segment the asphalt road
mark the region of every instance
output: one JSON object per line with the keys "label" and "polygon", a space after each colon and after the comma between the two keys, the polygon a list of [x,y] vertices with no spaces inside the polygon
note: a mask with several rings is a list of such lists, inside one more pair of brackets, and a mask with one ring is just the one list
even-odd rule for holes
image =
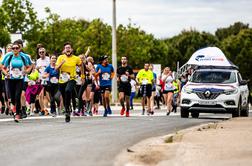
{"label": "asphalt road", "polygon": [[128,118],[116,116],[104,118],[102,117],[82,117],[72,118],[71,123],[67,124],[65,123],[63,118],[49,119],[26,119],[19,123],[16,123],[12,121],[0,121],[0,165],[5,166],[69,166],[67,165],[76,166],[84,165],[91,166],[112,166],[114,159],[118,153],[144,139],[168,134],[188,127],[204,123],[223,120],[223,117],[215,118],[217,116],[203,116],[199,119],[181,119],[179,115],[171,116],[139,116],[141,115]]}

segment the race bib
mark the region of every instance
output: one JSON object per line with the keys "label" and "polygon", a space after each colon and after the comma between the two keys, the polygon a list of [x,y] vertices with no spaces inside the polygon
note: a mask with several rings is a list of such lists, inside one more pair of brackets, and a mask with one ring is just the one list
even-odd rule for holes
{"label": "race bib", "polygon": [[70,75],[68,73],[64,72],[60,74],[60,81],[64,82],[64,83],[70,80]]}
{"label": "race bib", "polygon": [[110,74],[108,73],[103,73],[102,76],[102,80],[110,80]]}
{"label": "race bib", "polygon": [[121,75],[120,80],[123,82],[128,82],[128,76],[124,75]]}
{"label": "race bib", "polygon": [[82,83],[81,77],[79,76],[77,76],[76,80],[75,80],[77,85],[81,85]]}
{"label": "race bib", "polygon": [[147,85],[148,84],[148,80],[147,79],[143,79],[141,83],[143,85]]}
{"label": "race bib", "polygon": [[59,80],[58,79],[57,77],[52,77],[51,79],[50,77],[50,82],[54,84],[57,84]]}
{"label": "race bib", "polygon": [[22,71],[18,68],[13,68],[10,72],[11,77],[16,79],[20,79],[24,77],[23,76]]}
{"label": "race bib", "polygon": [[173,83],[166,83],[164,89],[164,90],[169,91],[170,90],[174,90],[174,88],[172,84]]}
{"label": "race bib", "polygon": [[39,70],[39,73],[42,74],[44,73],[45,69],[44,65],[43,67],[42,65]]}

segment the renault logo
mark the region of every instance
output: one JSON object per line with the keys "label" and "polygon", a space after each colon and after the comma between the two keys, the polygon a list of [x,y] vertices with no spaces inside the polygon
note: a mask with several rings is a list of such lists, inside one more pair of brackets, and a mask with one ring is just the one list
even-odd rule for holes
{"label": "renault logo", "polygon": [[211,93],[208,89],[207,91],[205,91],[204,95],[206,96],[204,97],[208,97],[206,98],[210,97]]}

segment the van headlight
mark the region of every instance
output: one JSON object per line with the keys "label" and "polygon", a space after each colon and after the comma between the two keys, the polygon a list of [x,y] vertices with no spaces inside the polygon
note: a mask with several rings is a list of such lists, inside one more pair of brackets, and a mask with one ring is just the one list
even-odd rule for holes
{"label": "van headlight", "polygon": [[189,94],[193,93],[193,89],[192,89],[188,87],[183,87],[182,91],[188,94]]}
{"label": "van headlight", "polygon": [[238,93],[238,89],[236,88],[232,89],[229,89],[224,91],[224,94],[228,95],[237,94]]}

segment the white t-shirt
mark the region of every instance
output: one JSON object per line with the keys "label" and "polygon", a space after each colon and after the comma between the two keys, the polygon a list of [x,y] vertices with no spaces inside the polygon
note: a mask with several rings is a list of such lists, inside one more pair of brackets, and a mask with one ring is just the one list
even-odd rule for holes
{"label": "white t-shirt", "polygon": [[[38,70],[40,74],[40,78],[42,79],[42,77],[46,68],[46,67],[50,65],[50,58],[47,56],[46,55],[44,59],[39,58],[36,62],[36,68],[40,67],[40,69]],[[49,79],[50,78],[45,79],[48,81]]]}
{"label": "white t-shirt", "polygon": [[131,86],[131,92],[136,92],[136,81],[133,79],[132,78],[130,82]]}
{"label": "white t-shirt", "polygon": [[173,90],[174,90],[173,83],[172,85],[173,80],[174,80],[172,76],[170,74],[167,78],[167,75],[162,75],[162,79],[164,82],[165,83],[164,90],[168,91]]}

